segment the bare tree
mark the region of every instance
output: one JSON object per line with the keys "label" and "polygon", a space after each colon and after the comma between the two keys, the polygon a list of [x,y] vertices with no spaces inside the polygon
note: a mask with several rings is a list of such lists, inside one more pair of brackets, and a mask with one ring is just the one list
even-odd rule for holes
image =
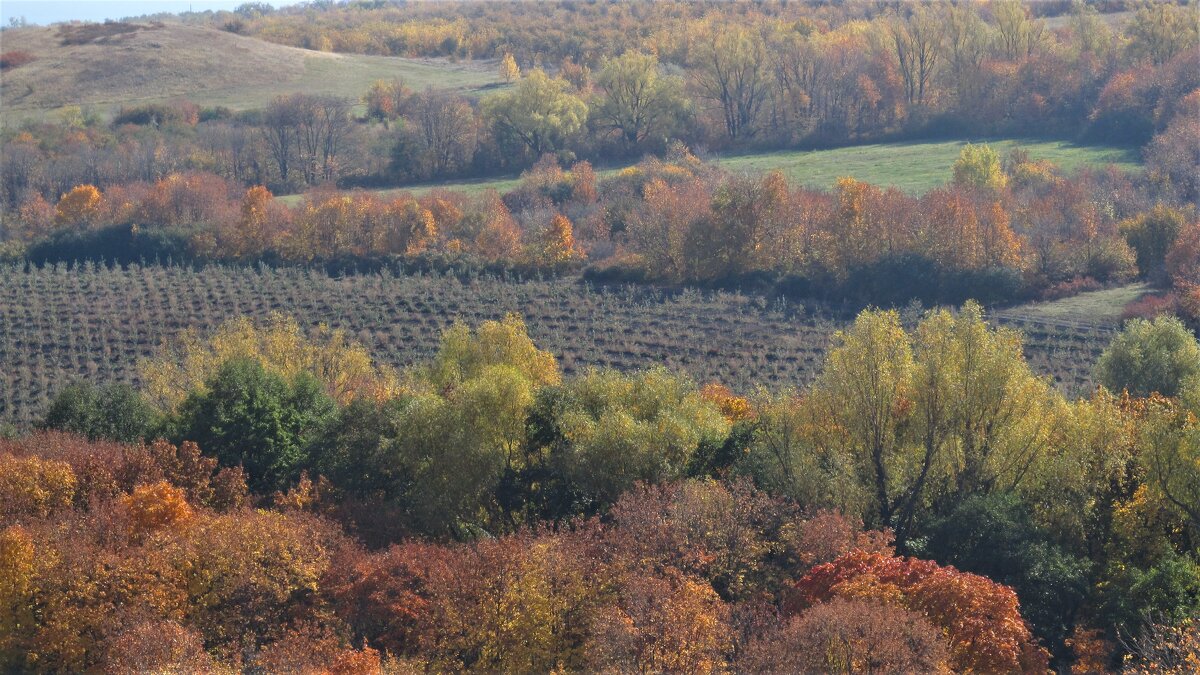
{"label": "bare tree", "polygon": [[297,134],[298,112],[292,96],[279,96],[272,100],[263,114],[261,132],[270,152],[278,167],[281,179],[285,182],[289,181],[290,161],[293,155],[295,141]]}
{"label": "bare tree", "polygon": [[305,182],[310,184],[336,179],[339,168],[339,155],[352,127],[349,101],[341,97],[294,94],[273,99],[264,114],[263,134],[271,153],[280,169],[281,178],[287,182],[290,171],[290,162],[294,157],[302,172]]}
{"label": "bare tree", "polygon": [[474,114],[469,103],[461,97],[428,90],[418,97],[415,108],[415,120],[429,173],[436,175],[442,175],[456,170],[467,164],[473,155],[477,138],[477,126]]}
{"label": "bare tree", "polygon": [[709,39],[698,49],[696,81],[702,95],[719,104],[728,137],[733,140],[751,137],[755,134],[760,109],[770,93],[770,82],[766,68],[767,62],[765,46],[761,36],[750,29],[739,27],[714,28]]}

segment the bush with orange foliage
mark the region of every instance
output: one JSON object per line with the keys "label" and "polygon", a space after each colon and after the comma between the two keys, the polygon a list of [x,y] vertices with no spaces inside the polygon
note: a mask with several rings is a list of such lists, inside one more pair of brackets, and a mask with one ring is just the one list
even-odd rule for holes
{"label": "bush with orange foliage", "polygon": [[133,491],[140,484],[164,481],[183,490],[188,500],[198,505],[221,510],[239,507],[248,500],[244,474],[240,468],[219,468],[216,459],[203,454],[195,443],[184,442],[177,446],[162,440],[153,443],[129,445],[104,441],[89,441],[82,437],[59,432],[39,432],[17,440],[0,439],[0,456],[6,455],[62,463],[73,472],[75,484],[75,504],[87,504],[94,500],[111,500]]}
{"label": "bush with orange foliage", "polygon": [[474,251],[483,259],[491,262],[514,260],[520,254],[521,230],[505,204],[493,190],[481,199],[481,223],[473,240]]}
{"label": "bush with orange foliage", "polygon": [[383,671],[379,652],[372,648],[355,649],[350,647],[327,627],[311,624],[303,624],[264,648],[253,660],[253,664],[267,673],[319,673],[331,675],[380,675]]}
{"label": "bush with orange foliage", "polygon": [[960,572],[952,567],[943,567],[934,562],[855,550],[842,556],[833,562],[815,567],[795,584],[794,592],[785,605],[785,613],[792,615],[801,614],[810,607],[839,598],[861,599],[893,605],[917,612],[946,633],[951,649],[950,666],[955,669],[988,672],[1044,672],[1048,666],[1049,654],[1037,644],[1020,613],[1018,600],[1012,589],[981,576]]}
{"label": "bush with orange foliage", "polygon": [[134,216],[140,224],[166,226],[183,225],[201,223],[215,224],[236,219],[236,188],[231,182],[208,172],[190,172],[186,173],[173,173],[155,182],[136,209]]}
{"label": "bush with orange foliage", "polygon": [[813,606],[781,626],[756,637],[749,645],[737,663],[738,670],[744,672],[840,673],[949,673],[949,647],[942,631],[919,613],[899,607],[870,600],[836,598],[831,601]]}
{"label": "bush with orange foliage", "polygon": [[11,50],[0,54],[0,71],[7,70],[19,67],[35,61],[38,58],[33,54],[23,50]]}
{"label": "bush with orange foliage", "polygon": [[1184,226],[1177,236],[1165,259],[1165,263],[1168,274],[1177,287],[1188,285],[1200,285],[1200,220],[1189,222]]}
{"label": "bush with orange foliage", "polygon": [[528,258],[535,265],[553,267],[586,259],[586,253],[577,246],[571,221],[561,214],[555,214],[550,223],[530,246]]}
{"label": "bush with orange foliage", "polygon": [[1103,631],[1098,629],[1088,629],[1078,624],[1070,637],[1065,640],[1065,644],[1071,651],[1075,661],[1071,666],[1071,675],[1087,675],[1107,673],[1111,670],[1111,662],[1115,646],[1105,639]]}
{"label": "bush with orange foliage", "polygon": [[855,550],[886,556],[894,556],[893,535],[890,531],[864,530],[860,519],[829,510],[819,510],[797,525],[797,532],[799,557],[806,569],[816,565],[831,563],[843,555]]}
{"label": "bush with orange foliage", "polygon": [[193,518],[194,511],[187,501],[184,492],[163,480],[149,485],[140,485],[131,493],[120,498],[120,502],[129,512],[131,532],[136,535],[171,527],[178,527],[185,524]]}
{"label": "bush with orange foliage", "polygon": [[716,404],[725,418],[732,423],[754,419],[756,415],[748,399],[734,395],[730,389],[724,385],[713,382],[703,386],[700,391],[701,397]]}
{"label": "bush with orange foliage", "polygon": [[35,194],[23,201],[17,210],[15,230],[24,241],[33,241],[49,234],[55,226],[57,213],[56,208],[47,201],[39,194]]}
{"label": "bush with orange foliage", "polygon": [[86,228],[97,225],[103,208],[103,198],[99,189],[92,185],[79,185],[63,195],[55,206],[55,224],[60,227],[67,226]]}
{"label": "bush with orange foliage", "polygon": [[1121,317],[1123,321],[1137,318],[1151,320],[1160,316],[1170,316],[1175,314],[1179,307],[1179,298],[1174,292],[1166,293],[1149,293],[1126,304],[1122,311]]}
{"label": "bush with orange foliage", "polygon": [[731,637],[729,609],[706,582],[676,573],[662,576],[641,572],[621,579],[617,602],[599,611],[592,623],[592,634],[587,646],[589,667],[601,672],[682,672],[704,674],[724,671],[727,667],[725,654],[731,646]]}
{"label": "bush with orange foliage", "polygon": [[322,582],[339,616],[355,628],[355,636],[396,656],[415,656],[423,649],[436,642],[434,612],[438,582],[457,556],[454,551],[445,546],[414,541],[395,546],[374,554],[353,556],[332,566]]}
{"label": "bush with orange foliage", "polygon": [[154,672],[158,673],[219,672],[216,662],[205,650],[201,634],[170,620],[148,620],[136,624],[116,636],[109,645],[105,660],[105,672],[127,674]]}

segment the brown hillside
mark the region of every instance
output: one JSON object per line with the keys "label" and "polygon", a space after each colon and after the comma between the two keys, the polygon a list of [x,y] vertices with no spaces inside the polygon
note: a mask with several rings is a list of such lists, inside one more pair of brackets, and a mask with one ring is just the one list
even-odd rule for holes
{"label": "brown hillside", "polygon": [[85,103],[109,103],[184,95],[188,93],[237,86],[264,85],[298,79],[304,74],[306,60],[312,53],[293,48],[283,47],[206,28],[157,24],[65,25],[6,31],[3,36],[4,49],[34,53],[38,60],[0,75],[0,98],[6,108],[46,108]]}
{"label": "brown hillside", "polygon": [[494,69],[484,64],[453,64],[443,61],[331,54],[284,46],[208,28],[157,23],[79,24],[4,30],[0,37],[0,52],[23,51],[37,57],[32,62],[0,72],[0,103],[5,113],[30,113],[72,105],[91,105],[108,110],[124,104],[188,97],[203,105],[224,105],[236,108],[258,107],[275,94],[302,91],[358,97],[374,78],[402,77],[414,87],[434,86],[472,88],[495,81]]}

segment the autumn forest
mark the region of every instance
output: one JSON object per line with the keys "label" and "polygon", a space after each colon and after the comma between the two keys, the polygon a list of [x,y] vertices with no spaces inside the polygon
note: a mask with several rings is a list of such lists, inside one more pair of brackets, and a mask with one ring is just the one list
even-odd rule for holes
{"label": "autumn forest", "polygon": [[647,1],[315,0],[208,10],[146,1],[147,15],[38,25],[13,15],[0,32],[0,673],[398,673],[439,672],[774,673],[1195,673],[1200,666],[1200,11],[1194,0]]}

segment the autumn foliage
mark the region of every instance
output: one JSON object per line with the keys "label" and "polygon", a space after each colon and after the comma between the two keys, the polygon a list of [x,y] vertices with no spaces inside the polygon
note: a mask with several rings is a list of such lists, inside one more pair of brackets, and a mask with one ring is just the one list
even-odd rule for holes
{"label": "autumn foliage", "polygon": [[790,613],[800,613],[805,608],[837,598],[869,600],[890,604],[917,612],[946,632],[951,648],[951,666],[957,670],[975,670],[987,672],[1037,671],[1046,669],[1048,655],[1035,641],[1020,615],[1018,602],[1012,590],[982,577],[939,566],[934,562],[854,551],[828,564],[816,566],[796,584],[795,593],[787,606]]}
{"label": "autumn foliage", "polygon": [[[1194,378],[1184,378],[1179,399],[1116,397],[1101,389],[1090,399],[1068,402],[1028,371],[1015,333],[986,325],[977,304],[958,311],[932,310],[910,331],[893,311],[870,310],[836,338],[824,372],[804,393],[738,395],[717,383],[702,387],[665,371],[563,373],[555,356],[536,347],[518,316],[450,328],[434,356],[394,377],[398,385],[377,398],[372,361],[349,358],[354,345],[301,334],[282,319],[265,328],[236,322],[166,358],[191,403],[160,408],[159,428],[177,440],[123,444],[45,431],[0,443],[0,658],[14,670],[85,670],[119,664],[155,669],[252,668],[374,673],[385,669],[527,671],[571,670],[716,672],[781,667],[802,671],[1030,672],[1071,665],[1087,670],[1127,653],[1141,667],[1189,653],[1187,627],[1200,568],[1187,548],[1196,535]],[[1133,630],[1147,634],[1144,647],[1117,641]],[[287,464],[264,481],[262,466],[278,458]],[[346,397],[335,400],[321,389],[340,382]],[[1143,618],[1150,610],[1169,612],[1157,627]]]}

